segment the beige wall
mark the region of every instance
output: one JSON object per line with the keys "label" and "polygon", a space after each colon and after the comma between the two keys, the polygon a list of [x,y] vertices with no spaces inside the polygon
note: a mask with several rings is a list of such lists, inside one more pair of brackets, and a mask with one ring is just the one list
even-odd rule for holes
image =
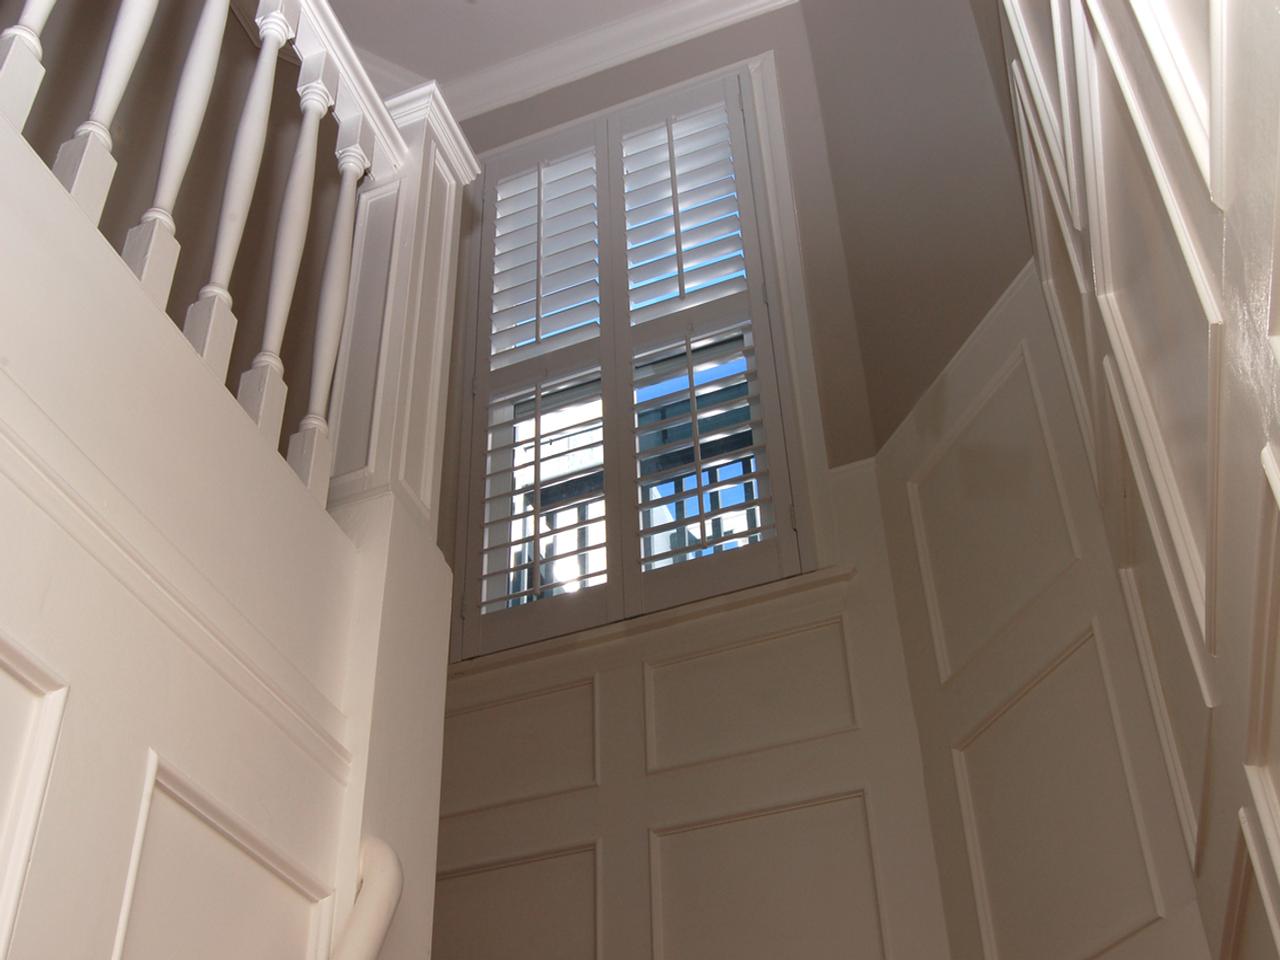
{"label": "beige wall", "polygon": [[912,0],[852,5],[846,0],[802,0],[819,88],[847,265],[877,446],[883,444],[1032,254],[1012,142],[984,49],[996,44],[990,12],[976,21],[980,1]]}
{"label": "beige wall", "polygon": [[464,122],[464,130],[478,153],[770,50],[775,53],[800,224],[813,339],[829,462],[840,464],[870,456],[875,448],[867,409],[862,357],[855,327],[837,208],[808,41],[800,8],[791,6],[639,59]]}
{"label": "beige wall", "polygon": [[[118,169],[102,220],[102,232],[117,250],[123,249],[125,236],[151,202],[173,97],[200,7],[197,3],[160,3],[156,20],[112,130]],[[227,166],[257,50],[235,16],[229,18],[211,104],[175,214],[178,238],[183,247],[168,311],[179,325],[208,277]],[[231,288],[239,327],[227,381],[232,392],[260,346],[276,225],[301,116],[296,93],[297,66],[283,61],[277,72],[270,129],[258,188]],[[63,0],[55,8],[44,35],[46,77],[24,134],[46,163],[52,163],[59,146],[87,116],[120,0]],[[336,125],[331,117],[322,123],[312,220],[298,288],[283,351],[289,393],[281,449],[305,412],[319,284],[337,190]],[[16,22],[23,4],[18,0],[0,0],[0,25]]]}

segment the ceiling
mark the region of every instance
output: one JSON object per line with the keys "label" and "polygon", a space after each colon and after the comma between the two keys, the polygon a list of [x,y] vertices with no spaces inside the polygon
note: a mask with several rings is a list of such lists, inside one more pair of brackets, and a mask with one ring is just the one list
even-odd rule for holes
{"label": "ceiling", "polygon": [[[804,140],[821,144],[823,129],[852,308],[812,311],[815,343],[837,345],[840,356],[817,356],[829,455],[834,464],[868,456],[882,445],[1031,256],[1019,173],[1014,152],[997,0],[801,0],[793,7],[788,0],[331,0],[381,91],[388,97],[429,77],[440,82],[455,112],[466,117],[555,88],[621,62],[620,50],[638,56],[770,9],[801,10],[821,114],[818,135]],[[839,422],[851,388],[863,379],[847,373],[858,365],[865,374],[869,426]],[[488,115],[506,122],[509,110]]]}
{"label": "ceiling", "polygon": [[[488,66],[546,46],[565,37],[589,32],[637,13],[672,4],[668,0],[330,0],[354,45],[390,63],[391,71],[376,62],[370,72],[381,87],[395,87],[394,66],[408,70],[402,89],[412,85],[412,75],[444,82],[457,79]],[[734,6],[737,0],[716,0],[720,6]],[[382,89],[383,95],[394,95],[399,89]]]}

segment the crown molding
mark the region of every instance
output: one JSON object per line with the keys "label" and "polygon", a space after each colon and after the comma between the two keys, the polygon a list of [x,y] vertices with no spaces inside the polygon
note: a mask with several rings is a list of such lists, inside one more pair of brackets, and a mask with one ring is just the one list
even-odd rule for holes
{"label": "crown molding", "polygon": [[443,83],[458,119],[464,120],[510,104],[629,61],[797,2],[797,0],[671,0],[654,8],[559,41]]}
{"label": "crown molding", "polygon": [[434,133],[437,147],[444,155],[454,173],[462,183],[469,183],[479,175],[481,167],[456,118],[445,102],[440,86],[436,81],[429,81],[389,99],[386,103],[387,110],[399,129],[424,120]]}

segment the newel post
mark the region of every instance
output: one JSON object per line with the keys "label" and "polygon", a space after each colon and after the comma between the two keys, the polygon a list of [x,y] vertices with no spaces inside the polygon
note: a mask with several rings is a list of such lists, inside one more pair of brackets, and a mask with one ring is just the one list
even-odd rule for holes
{"label": "newel post", "polygon": [[153,204],[127,236],[122,256],[141,281],[145,291],[162,310],[166,307],[180,251],[173,213],[205,116],[215,77],[229,8],[229,0],[206,0],[182,73],[171,116]]}
{"label": "newel post", "polygon": [[327,255],[318,308],[316,337],[308,409],[298,432],[291,437],[288,448],[288,461],[308,489],[322,505],[326,504],[332,467],[332,448],[329,431],[328,412],[335,367],[343,332],[351,273],[358,183],[372,165],[374,137],[370,126],[358,111],[340,121],[337,154],[341,185]]}
{"label": "newel post", "polygon": [[114,26],[89,118],[76,130],[75,135],[61,146],[53,166],[54,173],[94,224],[99,222],[116,169],[110,129],[138,61],[153,20],[159,0],[124,0]]}
{"label": "newel post", "polygon": [[283,202],[274,250],[262,348],[240,380],[237,397],[273,448],[279,443],[287,390],[280,354],[295,291],[310,220],[316,168],[317,140],[320,121],[335,102],[338,78],[337,66],[327,53],[319,52],[306,57],[302,65],[298,87],[303,117]]}
{"label": "newel post", "polygon": [[0,114],[19,130],[24,127],[45,73],[42,61],[43,53],[40,37],[57,0],[27,0],[17,23],[0,34]]}
{"label": "newel post", "polygon": [[266,140],[274,81],[280,49],[297,33],[300,14],[299,0],[260,0],[256,21],[262,42],[234,143],[224,193],[209,281],[186,313],[184,332],[219,383],[226,378],[237,322],[233,312],[229,286],[255,191]]}

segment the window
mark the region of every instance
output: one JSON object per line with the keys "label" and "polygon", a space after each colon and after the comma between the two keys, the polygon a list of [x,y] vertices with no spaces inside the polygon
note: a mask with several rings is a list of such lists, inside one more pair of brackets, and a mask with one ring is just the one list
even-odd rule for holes
{"label": "window", "polygon": [[462,655],[474,656],[786,576],[800,571],[776,366],[751,178],[751,151],[739,71],[618,108],[491,155],[485,161],[476,304],[467,332],[474,349],[473,383],[461,484],[467,500],[459,526]]}

